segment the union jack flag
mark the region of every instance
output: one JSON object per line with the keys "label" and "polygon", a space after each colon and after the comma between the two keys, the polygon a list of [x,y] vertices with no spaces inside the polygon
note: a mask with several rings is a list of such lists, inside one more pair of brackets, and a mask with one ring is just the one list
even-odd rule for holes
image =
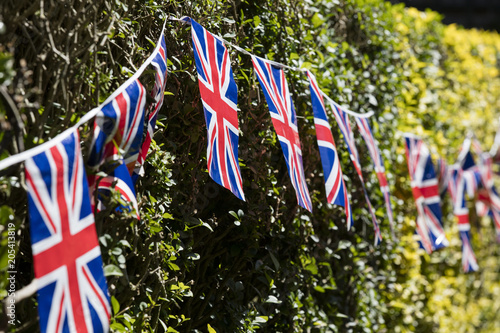
{"label": "union jack flag", "polygon": [[136,168],[132,177],[135,184],[138,178],[144,174],[143,166],[153,137],[158,113],[163,103],[164,98],[164,94],[167,76],[167,51],[164,33],[162,32],[155,50],[151,64],[156,69],[155,76],[155,83],[151,95],[154,99],[155,102],[150,107],[149,112],[146,116],[146,136],[141,147],[136,164]]}
{"label": "union jack flag", "polygon": [[389,188],[385,171],[384,162],[380,153],[377,142],[376,142],[369,124],[367,118],[355,117],[358,127],[363,138],[367,146],[370,155],[373,161],[376,174],[384,197],[391,231],[394,238],[394,224],[392,207],[391,205]]}
{"label": "union jack flag", "polygon": [[420,237],[420,243],[423,249],[429,254],[436,250],[448,246],[448,241],[446,238],[442,225],[442,216],[438,186],[438,182],[429,150],[422,140],[413,136],[405,135],[405,142],[406,154],[413,195],[416,205],[418,214],[417,221],[417,233]]}
{"label": "union jack flag", "polygon": [[332,103],[331,108],[343,136],[349,152],[351,160],[360,179],[362,186],[365,198],[372,221],[374,227],[375,235],[375,245],[377,245],[381,242],[382,238],[379,226],[371,203],[366,189],[360,163],[359,156],[355,143],[354,136],[349,119],[347,113],[342,110],[338,105]]}
{"label": "union jack flag", "polygon": [[130,176],[129,171],[126,166],[122,161],[116,161],[113,169],[107,177],[99,178],[96,182],[98,191],[98,212],[106,209],[102,203],[105,197],[111,195],[111,191],[112,189],[120,194],[121,199],[129,203],[129,207],[118,207],[117,210],[120,211],[126,210],[127,211],[135,210],[135,215],[138,220],[140,219],[136,196],[134,189],[133,179]]}
{"label": "union jack flag", "polygon": [[101,107],[101,111],[96,116],[94,124],[94,132],[88,164],[92,168],[96,168],[102,164],[109,158],[117,159],[122,158],[129,169],[133,168],[138,157],[142,141],[144,110],[146,100],[145,95],[145,89],[138,80],[132,80],[131,82],[127,82],[114,93],[108,102]]}
{"label": "union jack flag", "polygon": [[312,204],[306,182],[303,165],[301,146],[298,131],[296,115],[295,111],[284,72],[281,68],[277,68],[268,63],[266,60],[252,55],[252,60],[254,68],[268,104],[274,128],[277,134],[286,162],[291,182],[296,192],[297,200],[300,206],[312,212]]}
{"label": "union jack flag", "polygon": [[237,87],[233,77],[228,51],[223,43],[191,18],[192,30],[192,39],[200,92],[203,104],[208,135],[207,156],[208,171],[213,180],[222,186],[228,189],[241,200],[245,200],[238,158],[238,131],[239,127],[237,113]]}
{"label": "union jack flag", "polygon": [[470,232],[469,213],[466,203],[465,196],[466,189],[465,180],[463,176],[463,171],[459,165],[450,166],[450,176],[448,189],[453,203],[454,214],[457,218],[460,237],[462,241],[462,267],[464,272],[477,271],[479,267],[473,250],[471,244]]}
{"label": "union jack flag", "polygon": [[[144,110],[146,98],[145,89],[138,80],[134,79],[127,82],[115,92],[101,108],[101,110],[97,115],[94,124],[94,133],[89,158],[87,163],[91,169],[96,170],[106,162],[111,162],[109,166],[102,171],[106,172],[110,177],[120,179],[130,187],[122,193],[123,186],[115,187],[116,191],[120,192],[124,200],[130,203],[132,207],[137,207],[137,203],[131,175],[134,169],[141,147],[144,124]],[[101,180],[95,175],[89,175],[89,183],[92,193],[96,186],[102,190],[106,185],[96,184]],[[112,168],[122,164],[126,165],[128,172],[121,172]],[[104,182],[104,184],[112,185],[117,182]],[[99,203],[96,208],[100,209],[101,205]],[[140,214],[136,211],[138,219]]]}
{"label": "union jack flag", "polygon": [[343,206],[346,211],[347,228],[350,229],[353,223],[351,209],[344,181],[339,158],[329,122],[326,114],[326,110],[323,98],[322,93],[313,74],[308,71],[307,75],[309,79],[313,111],[318,144],[324,173],[326,193],[328,203]]}
{"label": "union jack flag", "polygon": [[42,332],[107,332],[109,328],[110,302],[106,281],[104,276],[102,259],[89,198],[89,194],[81,152],[78,132],[76,131],[46,151],[26,160],[26,181],[28,189],[28,202],[35,277],[38,281],[38,308]]}

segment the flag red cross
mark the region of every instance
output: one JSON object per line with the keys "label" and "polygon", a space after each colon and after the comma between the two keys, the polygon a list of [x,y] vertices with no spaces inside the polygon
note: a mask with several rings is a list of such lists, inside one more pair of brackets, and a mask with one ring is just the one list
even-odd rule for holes
{"label": "flag red cross", "polygon": [[[209,33],[205,31],[208,53],[209,68],[208,69],[204,61],[200,61],[202,65],[206,80],[208,84],[204,84],[201,80],[199,86],[201,96],[205,107],[216,119],[216,129],[210,132],[209,142],[213,142],[217,139],[217,148],[223,185],[227,187],[231,185],[228,174],[228,167],[226,163],[225,141],[230,142],[230,137],[229,130],[226,123],[237,129],[238,125],[237,113],[233,106],[229,105],[223,97],[222,87],[226,84],[225,80],[230,78],[220,74],[218,67],[216,44],[215,38]],[[221,65],[222,70],[226,67],[229,57],[223,57]],[[214,157],[212,153],[208,157],[208,166],[210,167]],[[199,45],[195,43],[197,51],[200,56],[204,54],[203,50],[199,49]],[[238,161],[233,161],[234,165],[238,165]],[[231,157],[234,158],[231,153]]]}
{"label": "flag red cross", "polygon": [[[270,96],[273,100],[273,102],[276,107],[279,114],[271,113],[273,124],[276,132],[278,136],[290,142],[289,146],[291,150],[290,155],[292,159],[290,162],[290,168],[298,168],[302,163],[297,160],[298,156],[297,147],[300,151],[301,147],[300,140],[296,124],[294,124],[288,116],[292,112],[286,112],[293,106],[289,105],[290,101],[285,98],[279,98],[282,96],[278,94],[270,94]],[[283,90],[287,85],[284,73],[281,70],[280,75],[280,83]],[[270,91],[279,92],[280,91],[276,84],[276,80],[270,80],[273,88],[267,90]],[[303,193],[303,190],[300,184],[300,180],[297,178],[297,190],[301,193],[302,197],[306,197],[307,194]],[[265,64],[268,73],[272,73],[271,65],[266,62]],[[287,94],[283,94],[283,96],[287,96]]]}
{"label": "flag red cross", "polygon": [[[275,107],[276,106],[279,113],[279,116],[274,113],[271,113],[274,127],[276,132],[278,136],[285,138],[290,144],[292,151],[292,156],[294,159],[297,155],[296,151],[296,147],[301,148],[300,142],[299,135],[295,124],[292,123],[288,116],[287,110],[291,107],[288,103],[291,103],[288,100],[280,98],[271,94]],[[286,85],[285,75],[282,71],[280,74],[281,85],[282,89],[285,89]],[[271,79],[272,87],[272,91],[277,92],[279,91],[275,81]],[[268,73],[272,72],[270,63],[266,63],[265,66],[267,67]],[[299,165],[298,161],[294,161],[295,165]]]}
{"label": "flag red cross", "polygon": [[387,179],[384,171],[376,171],[376,174],[379,181],[381,187],[387,187],[388,185]]}
{"label": "flag red cross", "polygon": [[[97,234],[93,223],[73,235],[70,226],[68,204],[64,188],[65,185],[64,168],[57,168],[57,200],[59,208],[61,235],[61,241],[47,249],[39,253],[34,253],[34,269],[37,277],[42,277],[63,266],[67,269],[69,289],[70,295],[66,295],[61,298],[61,303],[65,302],[65,297],[70,297],[72,306],[73,316],[76,326],[80,332],[87,332],[87,327],[83,310],[82,305],[76,260],[96,247],[98,247]],[[107,310],[107,301],[100,296],[86,270],[84,268],[83,273],[95,293],[99,298],[103,309],[106,309],[106,314],[109,319],[109,313]],[[57,147],[57,146],[50,149],[56,165],[63,165],[64,161]],[[64,308],[61,304],[58,316],[56,333],[60,331],[60,328],[63,324],[63,315],[62,311]],[[56,225],[51,216],[51,212],[44,211],[48,218],[52,228],[56,231]],[[40,194],[34,186],[33,188],[38,200],[41,202]],[[25,173],[29,182],[33,182],[29,173]],[[73,172],[75,179],[77,176],[78,172]],[[75,167],[78,168],[78,163],[75,163]],[[70,193],[74,197],[76,193]],[[76,191],[76,185],[73,190]]]}
{"label": "flag red cross", "polygon": [[425,199],[429,199],[434,197],[438,197],[439,195],[437,180],[431,184],[420,184],[412,183],[412,190],[414,197],[415,201],[421,198]]}
{"label": "flag red cross", "polygon": [[315,125],[317,137],[317,140],[321,141],[325,141],[331,144],[333,143],[333,144],[335,148],[335,145],[331,131],[331,129],[325,125],[316,123]]}

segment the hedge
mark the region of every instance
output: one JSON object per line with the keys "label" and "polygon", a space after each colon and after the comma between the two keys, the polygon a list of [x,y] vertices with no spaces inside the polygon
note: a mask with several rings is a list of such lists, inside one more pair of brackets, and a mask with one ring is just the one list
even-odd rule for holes
{"label": "hedge", "polygon": [[[313,203],[313,214],[298,207],[269,113],[248,56],[231,50],[232,66],[239,91],[240,159],[246,202],[241,201],[209,178],[206,165],[206,132],[188,26],[168,20],[165,29],[169,63],[166,97],[143,176],[136,187],[141,221],[112,209],[120,197],[110,197],[109,209],[96,215],[96,223],[112,304],[112,332],[500,332],[500,293],[499,252],[491,221],[475,217],[472,205],[473,243],[480,267],[479,273],[462,274],[460,242],[449,199],[443,203],[445,229],[451,246],[430,255],[419,249],[414,232],[416,212],[412,199],[401,132],[409,131],[420,135],[451,164],[467,131],[473,131],[487,150],[492,144],[500,108],[500,36],[496,33],[442,25],[439,13],[423,12],[379,0],[280,0],[188,1],[78,0],[64,5],[55,1],[36,2],[19,0],[3,2],[0,8],[0,83],[6,87],[20,114],[24,129],[20,129],[4,99],[0,106],[0,159],[21,150],[19,135],[27,149],[51,139],[105,99],[139,67],[153,49],[166,16],[191,16],[212,32],[263,57],[313,71],[321,87],[338,102],[358,112],[374,111],[374,128],[386,165],[397,225],[395,239],[391,238],[383,197],[364,144],[358,134],[357,143],[370,196],[382,229],[383,243],[373,247],[373,230],[360,184],[334,120],[330,119],[341,159],[355,220],[353,230],[346,231],[344,210],[326,203],[306,76],[298,72],[286,71],[298,117],[305,171]],[[33,280],[33,270],[22,165],[0,172],[0,296],[7,295],[7,223],[15,223],[17,230],[16,282],[18,291]],[[9,331],[38,332],[36,296],[31,296],[17,303],[16,326]],[[81,128],[84,155],[88,152],[90,125]],[[140,80],[149,88],[154,82],[152,72],[146,72]],[[7,319],[2,308],[3,326]]]}

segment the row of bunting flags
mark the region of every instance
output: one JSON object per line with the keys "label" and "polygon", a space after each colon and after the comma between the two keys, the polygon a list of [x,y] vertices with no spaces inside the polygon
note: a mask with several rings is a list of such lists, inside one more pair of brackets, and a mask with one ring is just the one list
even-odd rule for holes
{"label": "row of bunting flags", "polygon": [[[162,106],[167,76],[167,50],[163,31],[154,51],[138,71],[119,88],[101,105],[88,113],[74,126],[42,145],[0,161],[0,170],[25,160],[25,167],[34,269],[38,292],[38,307],[42,332],[104,332],[109,331],[110,301],[92,212],[103,210],[103,198],[115,190],[129,206],[117,208],[129,210],[139,216],[134,185],[143,173],[143,166],[154,132],[158,111]],[[443,229],[440,197],[448,191],[451,196],[463,246],[463,271],[477,271],[478,266],[471,244],[466,196],[478,198],[476,208],[480,216],[491,215],[500,238],[500,199],[493,184],[492,155],[482,152],[476,140],[468,138],[464,143],[457,164],[449,167],[441,158],[435,171],[429,150],[422,140],[408,134],[405,138],[409,174],[418,214],[416,231],[422,248],[429,253],[449,245]],[[189,17],[178,20],[191,25],[192,41],[207,130],[207,163],[210,177],[240,199],[245,200],[238,156],[237,86],[233,77],[226,41],[212,34]],[[305,70],[309,82],[316,133],[324,175],[327,202],[344,207],[348,229],[353,225],[353,218],[339,158],[327,114],[328,105],[344,138],[351,160],[360,180],[375,232],[375,244],[381,243],[382,235],[364,181],[349,114],[353,115],[357,126],[367,146],[384,198],[392,235],[394,226],[390,195],[383,160],[367,118],[370,114],[357,114],[340,106],[322,92],[313,74]],[[278,137],[299,205],[312,212],[312,204],[305,178],[296,115],[283,68],[292,68],[250,54],[255,72],[266,99],[275,131]],[[92,142],[86,165],[92,172],[87,176],[81,152],[78,126],[94,118]],[[138,78],[150,64],[155,70],[155,85],[149,93]],[[471,145],[481,162],[476,164],[471,153]],[[147,106],[146,98],[148,93],[154,101]]]}
{"label": "row of bunting flags", "polygon": [[[489,216],[493,222],[496,232],[496,238],[500,243],[500,197],[495,187],[493,179],[493,163],[500,163],[500,130],[495,139],[495,144],[490,152],[484,152],[476,138],[470,134],[463,142],[457,161],[454,165],[447,165],[443,158],[439,158],[435,170],[429,149],[421,139],[410,134],[405,134],[406,152],[412,190],[418,213],[416,230],[419,236],[421,246],[428,254],[434,251],[449,245],[443,229],[441,205],[441,200],[448,192],[452,201],[453,213],[457,217],[459,233],[462,244],[462,267],[464,272],[477,271],[479,267],[471,243],[471,229],[466,198],[475,199],[475,210],[479,217]],[[480,159],[477,164],[474,158],[473,152]]]}

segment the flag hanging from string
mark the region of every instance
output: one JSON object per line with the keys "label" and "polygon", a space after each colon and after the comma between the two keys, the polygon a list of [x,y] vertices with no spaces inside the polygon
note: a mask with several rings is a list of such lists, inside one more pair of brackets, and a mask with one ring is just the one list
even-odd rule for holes
{"label": "flag hanging from string", "polygon": [[146,134],[143,142],[141,146],[135,168],[132,177],[134,183],[137,183],[138,177],[144,175],[143,165],[145,161],[154,133],[158,113],[163,103],[164,98],[164,94],[167,76],[167,49],[163,29],[159,39],[158,44],[152,57],[151,64],[156,70],[155,75],[155,83],[150,95],[153,97],[154,101],[149,108],[148,113],[145,117],[146,123]]}
{"label": "flag hanging from string", "polygon": [[222,41],[218,39],[195,21],[191,19],[192,40],[197,71],[198,75],[199,87],[204,110],[208,137],[207,154],[208,170],[211,177],[215,182],[228,189],[241,200],[245,200],[241,175],[238,158],[238,150],[239,130],[237,111],[237,87],[233,77],[228,51]]}
{"label": "flag hanging from string", "polygon": [[264,59],[252,55],[252,60],[255,71],[266,98],[272,119],[273,125],[281,145],[282,150],[285,158],[291,182],[296,192],[297,200],[300,206],[312,212],[312,204],[306,182],[303,165],[301,146],[298,131],[296,115],[286,79],[282,69],[273,66]]}
{"label": "flag hanging from string", "polygon": [[38,283],[38,308],[42,332],[107,332],[109,328],[110,302],[94,220],[80,147],[79,135],[75,128],[74,133],[44,152],[26,160],[26,182],[28,190],[28,203],[34,270]]}
{"label": "flag hanging from string", "polygon": [[384,197],[387,213],[392,234],[393,237],[395,237],[394,230],[394,226],[392,206],[391,204],[389,188],[385,171],[384,162],[381,155],[378,145],[374,137],[370,125],[369,127],[368,119],[359,117],[355,117],[359,130],[367,146],[370,155],[374,164],[374,168]]}
{"label": "flag hanging from string", "polygon": [[326,194],[328,203],[339,205],[345,208],[347,227],[349,230],[353,223],[352,215],[346,187],[343,178],[340,161],[328,119],[322,93],[313,74],[308,71],[307,75],[309,79],[315,126],[320,155],[324,173]]}
{"label": "flag hanging from string", "polygon": [[342,110],[338,105],[333,105],[332,103],[331,108],[343,136],[350,155],[351,160],[358,175],[360,179],[368,209],[371,216],[375,234],[375,245],[377,245],[381,242],[382,238],[379,226],[371,203],[366,189],[360,163],[359,156],[355,143],[354,136],[349,119],[347,113]]}
{"label": "flag hanging from string", "polygon": [[458,158],[457,163],[451,167],[449,184],[448,189],[453,202],[453,210],[458,222],[459,234],[462,241],[462,267],[464,272],[477,271],[479,267],[471,243],[469,212],[466,200],[466,192],[472,198],[474,197],[481,179],[477,167],[470,149],[472,141],[468,136],[462,144]]}
{"label": "flag hanging from string", "polygon": [[[92,170],[104,171],[108,176],[104,179],[95,175],[89,175],[89,184],[92,192],[95,188],[99,188],[97,210],[103,210],[102,199],[106,194],[104,188],[108,191],[114,190],[120,193],[122,199],[131,204],[125,209],[130,210],[138,208],[131,175],[135,167],[141,148],[144,123],[144,111],[146,96],[145,89],[137,79],[128,81],[114,93],[102,107],[95,120],[93,139],[89,156],[87,163]],[[139,220],[139,214],[136,209],[136,215]],[[124,173],[124,168],[129,171]],[[99,184],[102,179],[104,184]],[[118,182],[120,186],[115,186]]]}
{"label": "flag hanging from string", "polygon": [[440,203],[440,198],[438,188],[438,182],[428,147],[424,144],[422,140],[413,136],[405,135],[405,144],[407,161],[411,183],[412,191],[417,210],[416,230],[420,238],[420,245],[429,254],[438,249],[448,246],[448,241],[445,235],[442,225],[442,213]]}
{"label": "flag hanging from string", "polygon": [[465,198],[466,188],[465,180],[463,176],[463,171],[459,165],[450,166],[450,174],[448,190],[452,199],[454,215],[457,216],[459,233],[462,244],[462,268],[464,272],[477,271],[479,267],[471,244],[470,226],[469,219],[469,212],[467,207]]}

